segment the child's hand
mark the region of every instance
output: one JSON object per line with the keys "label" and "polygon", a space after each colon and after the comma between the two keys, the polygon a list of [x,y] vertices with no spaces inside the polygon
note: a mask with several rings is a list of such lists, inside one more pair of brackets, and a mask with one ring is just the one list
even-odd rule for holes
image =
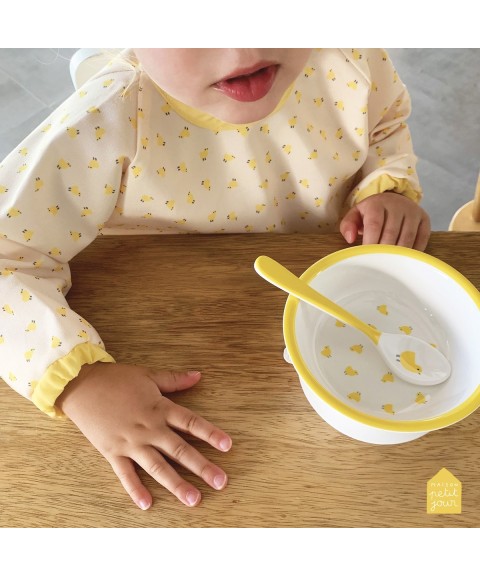
{"label": "child's hand", "polygon": [[200,491],[180,476],[163,455],[192,471],[215,489],[221,489],[227,484],[227,477],[223,470],[209,461],[179,435],[174,430],[185,432],[205,441],[220,451],[228,451],[232,443],[228,435],[191,411],[178,405],[162,394],[189,388],[200,380],[200,372],[177,373],[169,372],[156,372],[142,367],[105,363],[84,366],[77,378],[71,381],[57,400],[56,404],[76,425],[109,462],[128,494],[141,509],[147,509],[152,504],[152,497],[140,479],[135,468],[136,463],[186,505],[193,506],[200,502],[201,496]]}
{"label": "child's hand", "polygon": [[394,192],[385,192],[368,197],[349,210],[340,223],[340,231],[348,243],[353,243],[359,235],[363,235],[362,244],[389,244],[403,246],[423,251],[427,245],[430,233],[430,220],[428,215],[418,204],[406,197]]}

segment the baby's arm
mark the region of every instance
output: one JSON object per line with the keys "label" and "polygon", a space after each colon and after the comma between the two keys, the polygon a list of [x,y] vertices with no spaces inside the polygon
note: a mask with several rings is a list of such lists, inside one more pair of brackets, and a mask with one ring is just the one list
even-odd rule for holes
{"label": "baby's arm", "polygon": [[[369,78],[371,85],[368,106],[369,134],[369,153],[358,175],[357,184],[347,200],[348,211],[340,223],[340,230],[348,242],[353,242],[359,234],[363,235],[363,243],[381,243],[398,244],[423,250],[426,246],[430,232],[430,224],[428,215],[418,204],[423,196],[415,168],[417,159],[413,151],[410,133],[406,122],[411,110],[410,98],[407,90],[398,76],[387,54],[381,50],[364,51],[364,60],[357,64]],[[395,194],[383,194],[390,191]]]}
{"label": "baby's arm", "polygon": [[[227,450],[231,442],[228,436],[199,417],[167,400],[161,393],[192,386],[200,375],[153,373],[143,368],[116,366],[94,328],[69,307],[65,297],[70,287],[69,260],[91,242],[115,209],[124,168],[135,155],[136,135],[131,119],[135,119],[137,112],[136,90],[130,69],[127,74],[104,76],[85,85],[11,153],[0,167],[0,376],[13,388],[51,416],[68,415],[110,462],[126,489],[138,505],[144,508],[150,505],[151,497],[135,473],[134,460],[187,504],[198,504],[200,494],[192,485],[183,482],[162,457],[161,452],[189,468],[218,489],[226,484],[226,475],[178,437],[172,430],[188,431],[222,450]],[[123,99],[120,95],[126,85],[131,87],[130,95]]]}

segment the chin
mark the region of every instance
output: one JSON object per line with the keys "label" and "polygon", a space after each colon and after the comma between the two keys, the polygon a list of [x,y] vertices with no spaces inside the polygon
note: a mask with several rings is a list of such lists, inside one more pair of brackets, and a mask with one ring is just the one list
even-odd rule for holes
{"label": "chin", "polygon": [[268,102],[254,101],[256,102],[241,103],[235,102],[231,104],[233,106],[225,107],[221,110],[213,111],[211,113],[218,118],[223,121],[230,124],[248,124],[262,120],[272,113],[277,106],[277,102]]}

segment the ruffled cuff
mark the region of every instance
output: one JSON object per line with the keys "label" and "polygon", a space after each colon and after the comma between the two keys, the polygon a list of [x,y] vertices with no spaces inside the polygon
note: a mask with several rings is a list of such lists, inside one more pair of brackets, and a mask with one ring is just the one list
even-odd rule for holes
{"label": "ruffled cuff", "polygon": [[42,377],[35,385],[31,398],[32,402],[42,411],[51,417],[58,418],[65,418],[64,413],[58,409],[55,405],[56,400],[63,391],[67,384],[78,375],[82,366],[86,364],[92,364],[96,362],[116,362],[102,347],[87,342],[78,345],[67,354],[50,365]]}
{"label": "ruffled cuff", "polygon": [[350,206],[353,206],[368,197],[377,194],[388,191],[392,191],[403,195],[416,202],[420,201],[422,194],[420,190],[415,190],[409,180],[404,178],[396,178],[387,174],[383,174],[362,188],[358,187],[352,191],[350,199]]}

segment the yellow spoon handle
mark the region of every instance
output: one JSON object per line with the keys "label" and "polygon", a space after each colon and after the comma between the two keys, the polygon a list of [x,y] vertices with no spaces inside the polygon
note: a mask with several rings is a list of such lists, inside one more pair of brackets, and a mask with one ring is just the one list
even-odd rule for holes
{"label": "yellow spoon handle", "polygon": [[296,276],[282,265],[268,256],[259,256],[254,263],[254,268],[259,275],[272,284],[294,296],[322,310],[340,321],[345,323],[361,331],[367,336],[376,344],[378,344],[381,333],[332,301],[314,289],[304,281]]}

